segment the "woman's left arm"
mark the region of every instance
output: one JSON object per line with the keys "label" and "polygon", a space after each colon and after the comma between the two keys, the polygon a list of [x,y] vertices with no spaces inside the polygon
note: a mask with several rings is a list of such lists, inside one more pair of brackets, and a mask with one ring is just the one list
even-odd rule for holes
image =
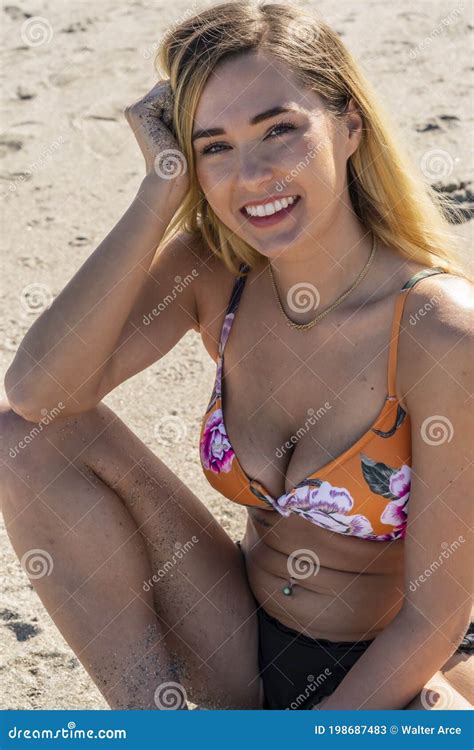
{"label": "woman's left arm", "polygon": [[[399,381],[411,422],[412,468],[407,530],[404,542],[404,591],[400,590],[402,605],[398,613],[358,660],[332,694],[316,705],[314,709],[404,709],[455,651],[469,625],[473,590],[472,497],[474,451],[472,397],[473,375],[472,284],[451,278],[443,279],[436,285],[428,278],[410,301],[412,310],[419,308],[420,314],[409,318],[416,323],[406,327],[400,335],[399,352]],[[435,303],[429,292],[435,287]]]}

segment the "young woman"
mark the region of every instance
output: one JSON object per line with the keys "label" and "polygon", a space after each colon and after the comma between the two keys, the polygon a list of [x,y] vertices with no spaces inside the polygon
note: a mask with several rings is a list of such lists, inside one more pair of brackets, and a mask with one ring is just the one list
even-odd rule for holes
{"label": "young woman", "polygon": [[[125,112],[145,159],[146,174],[127,212],[26,335],[5,377],[8,403],[1,412],[3,512],[12,547],[24,564],[34,552],[51,562],[45,576],[33,575],[33,584],[50,615],[112,708],[186,708],[188,699],[206,708],[325,709],[469,708],[473,699],[469,631],[471,611],[469,461],[468,367],[470,282],[455,261],[455,240],[439,199],[404,157],[371,88],[335,31],[288,4],[229,3],[212,7],[174,28],[159,50],[160,83]],[[100,400],[118,384],[165,356],[190,328],[198,331],[218,370],[198,441],[204,474],[220,494],[248,509],[246,533],[236,545],[197,497]],[[21,453],[13,449],[44,413],[55,414]]]}

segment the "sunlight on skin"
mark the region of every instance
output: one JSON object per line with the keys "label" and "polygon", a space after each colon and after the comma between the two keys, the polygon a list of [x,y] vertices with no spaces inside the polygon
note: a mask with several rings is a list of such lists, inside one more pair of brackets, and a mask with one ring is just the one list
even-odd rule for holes
{"label": "sunlight on skin", "polygon": [[[472,710],[473,704],[468,701],[439,670],[425,685],[418,695],[409,703],[405,706],[403,710]],[[318,703],[312,710],[325,710],[324,705],[329,698],[328,696]],[[472,672],[470,684],[474,685],[474,664],[469,657],[469,672]],[[449,668],[452,657],[442,669]]]}

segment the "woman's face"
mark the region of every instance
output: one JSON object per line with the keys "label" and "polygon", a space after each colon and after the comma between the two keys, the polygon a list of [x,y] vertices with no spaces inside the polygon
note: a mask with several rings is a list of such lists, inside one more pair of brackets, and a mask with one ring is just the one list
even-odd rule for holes
{"label": "woman's face", "polygon": [[[287,248],[303,257],[308,253],[314,254],[315,239],[322,236],[343,211],[351,210],[346,183],[346,162],[359,143],[362,123],[359,114],[351,114],[346,125],[334,122],[329,116],[319,95],[299,86],[290,70],[268,54],[252,51],[222,62],[209,79],[198,103],[193,128],[193,146],[198,181],[212,210],[226,226],[262,254],[270,258],[285,252]],[[250,203],[261,204],[287,197],[297,197],[297,201],[263,221],[249,217],[243,207]],[[276,107],[289,111],[270,113]],[[205,133],[219,128],[219,133]],[[265,117],[255,118],[263,113],[267,113]]]}

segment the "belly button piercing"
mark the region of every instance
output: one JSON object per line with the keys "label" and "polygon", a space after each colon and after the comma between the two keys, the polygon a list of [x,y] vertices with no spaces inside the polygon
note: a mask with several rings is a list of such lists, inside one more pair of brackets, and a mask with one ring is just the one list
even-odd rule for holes
{"label": "belly button piercing", "polygon": [[293,594],[293,589],[294,585],[293,581],[290,576],[290,580],[289,583],[282,588],[282,591],[285,596],[289,596]]}

